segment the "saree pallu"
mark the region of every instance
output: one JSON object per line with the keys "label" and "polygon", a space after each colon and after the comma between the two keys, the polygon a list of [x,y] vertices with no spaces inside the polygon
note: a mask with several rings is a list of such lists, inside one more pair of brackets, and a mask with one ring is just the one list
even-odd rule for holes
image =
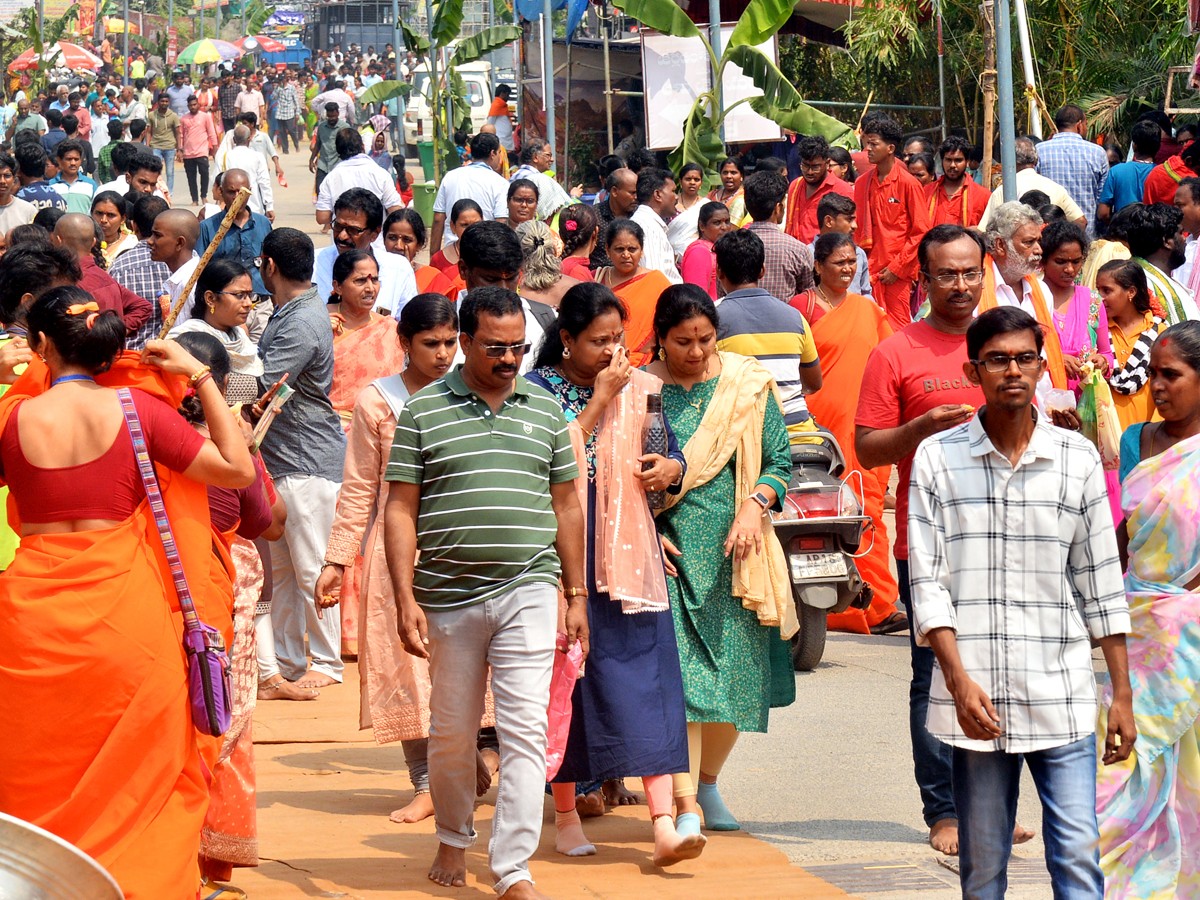
{"label": "saree pallu", "polygon": [[[852,609],[828,615],[828,626],[832,629],[864,634],[896,612],[898,585],[889,565],[890,547],[884,514],[884,498],[891,466],[865,470],[858,461],[854,445],[855,428],[854,417],[867,360],[873,348],[892,333],[886,314],[878,304],[859,294],[848,294],[839,306],[815,319],[810,325],[821,362],[823,389],[807,398],[809,409],[818,424],[833,433],[845,456],[847,473],[857,472],[861,478],[861,502],[874,527],[874,534],[863,537],[871,549],[856,561],[863,580],[874,590],[870,605],[866,610]],[[859,478],[850,478],[849,483],[857,493]]]}
{"label": "saree pallu", "polygon": [[264,571],[259,551],[252,542],[235,535],[225,535],[236,571],[236,579],[233,585],[234,637],[230,650],[233,695],[231,727],[223,737],[221,751],[212,773],[211,799],[201,834],[200,854],[204,858],[206,873],[210,875],[213,861],[226,868],[214,880],[228,879],[231,866],[257,866],[256,794],[252,726],[258,683],[255,629],[255,610],[263,587]]}
{"label": "saree pallu", "polygon": [[[330,398],[331,404],[340,417],[344,431],[349,432],[355,404],[362,390],[379,378],[398,373],[404,369],[404,354],[399,344],[395,320],[389,317],[378,317],[365,327],[350,331],[337,332],[336,317],[331,317],[334,321],[334,370]],[[339,608],[342,626],[342,655],[357,656],[359,651],[358,607],[353,603],[340,603]],[[352,567],[347,567],[344,577],[347,596],[358,596],[362,576],[362,552]]]}
{"label": "saree pallu", "polygon": [[450,293],[453,289],[453,281],[441,271],[431,265],[423,265],[416,269],[414,274],[416,282],[418,293],[432,292],[441,294],[449,299],[455,298],[457,293]]}
{"label": "saree pallu", "polygon": [[[1108,897],[1159,900],[1200,896],[1200,702],[1200,595],[1191,586],[1200,571],[1200,437],[1192,437],[1139,464],[1125,479],[1123,501],[1129,535],[1129,564],[1126,580],[1132,627],[1127,639],[1134,714],[1138,732],[1133,751],[1126,763],[1098,768],[1097,795],[1101,859]],[[1103,744],[1106,726],[1102,712],[1097,741]]]}
{"label": "saree pallu", "polygon": [[111,529],[25,537],[11,567],[0,578],[0,712],[9,732],[0,746],[0,809],[51,831],[91,855],[113,875],[129,900],[181,900],[195,897],[199,883],[198,852],[208,793],[196,732],[191,723],[180,629],[167,598],[169,575],[152,550],[159,537],[146,502],[133,516]]}
{"label": "saree pallu", "polygon": [[[625,325],[626,341],[631,367],[641,368],[653,359],[653,315],[659,296],[671,283],[659,270],[649,270],[641,275],[637,275],[612,289],[614,293],[625,305],[628,315]],[[607,285],[609,278],[598,276],[596,280]],[[611,276],[613,270],[609,270],[604,274]]]}

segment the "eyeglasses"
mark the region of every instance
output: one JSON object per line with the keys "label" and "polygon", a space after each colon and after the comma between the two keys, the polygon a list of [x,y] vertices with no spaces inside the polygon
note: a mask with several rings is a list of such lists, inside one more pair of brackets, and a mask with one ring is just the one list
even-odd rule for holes
{"label": "eyeglasses", "polygon": [[536,206],[538,202],[537,198],[525,197],[519,197],[515,196],[508,201],[517,205],[528,206]]}
{"label": "eyeglasses", "polygon": [[1008,371],[1012,363],[1016,362],[1019,369],[1026,372],[1036,371],[1041,365],[1042,359],[1039,354],[1032,352],[1026,352],[1016,355],[1003,355],[999,354],[990,356],[983,360],[971,360],[972,364],[978,366],[982,365],[985,370],[992,374],[1000,374]]}
{"label": "eyeglasses", "polygon": [[925,272],[926,276],[939,286],[944,288],[955,286],[960,280],[968,286],[973,286],[981,284],[984,278],[984,272],[978,269],[959,272],[941,273],[935,275]]}
{"label": "eyeglasses", "polygon": [[252,291],[235,292],[231,291],[216,291],[215,293],[219,295],[231,296],[240,302],[244,302],[248,300],[252,301],[256,294]]}
{"label": "eyeglasses", "polygon": [[531,348],[531,343],[521,343],[519,344],[508,344],[480,345],[484,352],[486,357],[496,359],[504,358],[510,352],[516,357],[522,356],[528,353]]}
{"label": "eyeglasses", "polygon": [[344,232],[352,238],[356,238],[367,232],[368,228],[349,225],[335,220],[331,227],[333,232]]}

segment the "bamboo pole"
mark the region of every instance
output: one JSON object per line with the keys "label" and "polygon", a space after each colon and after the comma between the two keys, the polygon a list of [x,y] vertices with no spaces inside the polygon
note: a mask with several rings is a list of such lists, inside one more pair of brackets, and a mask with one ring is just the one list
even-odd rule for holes
{"label": "bamboo pole", "polygon": [[995,132],[996,74],[996,53],[994,24],[991,0],[985,0],[981,10],[985,45],[985,68],[981,75],[983,99],[983,186],[990,191],[994,188],[992,177],[993,159],[992,154]]}
{"label": "bamboo pole", "polygon": [[209,262],[235,220],[250,198],[252,192],[243,186],[231,203],[219,228],[185,285],[180,295],[164,320],[164,324],[158,335],[159,340],[165,340],[168,333],[173,327],[200,275]]}

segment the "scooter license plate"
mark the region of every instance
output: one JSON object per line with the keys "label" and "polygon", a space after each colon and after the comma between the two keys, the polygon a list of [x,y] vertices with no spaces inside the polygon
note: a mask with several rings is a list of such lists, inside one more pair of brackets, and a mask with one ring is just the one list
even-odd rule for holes
{"label": "scooter license plate", "polygon": [[849,573],[844,555],[840,553],[823,553],[795,553],[790,555],[791,576],[793,580],[824,578],[845,577]]}

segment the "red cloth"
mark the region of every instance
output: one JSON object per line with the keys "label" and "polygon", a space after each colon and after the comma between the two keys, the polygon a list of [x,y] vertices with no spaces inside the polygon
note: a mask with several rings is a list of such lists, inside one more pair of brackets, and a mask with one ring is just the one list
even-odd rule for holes
{"label": "red cloth", "polygon": [[[949,198],[944,189],[944,175],[933,182],[924,186],[925,195],[928,201],[927,211],[930,219],[930,227],[945,224],[959,225],[965,227],[973,227],[979,224],[990,198],[989,192],[968,176],[963,179],[963,185]],[[964,199],[968,219],[964,222]]]}
{"label": "red cloth", "polygon": [[1188,177],[1197,177],[1197,173],[1187,166],[1178,154],[1169,158],[1165,163],[1155,166],[1147,175],[1144,185],[1143,203],[1150,204],[1158,202],[1173,205],[1176,191],[1181,180]]}
{"label": "red cloth", "polygon": [[447,260],[444,248],[430,258],[429,265],[442,272],[450,279],[458,278],[459,272],[457,262],[452,263]]}
{"label": "red cloth", "polygon": [[561,270],[564,275],[575,278],[584,282],[590,282],[594,280],[592,273],[589,267],[589,261],[587,257],[569,256],[562,260]]}
{"label": "red cloth", "polygon": [[[69,467],[43,468],[29,463],[20,445],[19,434],[20,408],[9,417],[0,439],[0,474],[9,485],[24,522],[43,523],[89,518],[121,521],[130,517],[146,495],[130,438],[123,420],[110,448],[91,462]],[[168,405],[135,388],[132,393],[152,459],[173,471],[182,472],[191,466],[205,439]]]}
{"label": "red cloth", "polygon": [[130,335],[134,333],[149,321],[152,313],[152,307],[149,301],[119,284],[89,255],[78,259],[83,273],[77,286],[90,293],[102,310],[112,310],[120,314]]}
{"label": "red cloth", "polygon": [[815,192],[809,197],[806,183],[803,178],[796,178],[790,186],[787,196],[785,232],[805,244],[811,244],[819,232],[819,223],[817,217],[817,210],[821,199],[829,193],[837,193],[853,200],[854,194],[852,185],[830,172]]}
{"label": "red cloth", "polygon": [[[948,334],[938,331],[923,320],[914,323],[880,343],[871,354],[866,364],[854,425],[875,429],[896,428],[943,404],[969,404],[978,408],[984,404],[983,390],[969,382],[962,369],[967,360],[965,335]],[[895,558],[902,561],[908,558],[907,531],[908,496],[913,456],[909,454],[898,462]]]}

